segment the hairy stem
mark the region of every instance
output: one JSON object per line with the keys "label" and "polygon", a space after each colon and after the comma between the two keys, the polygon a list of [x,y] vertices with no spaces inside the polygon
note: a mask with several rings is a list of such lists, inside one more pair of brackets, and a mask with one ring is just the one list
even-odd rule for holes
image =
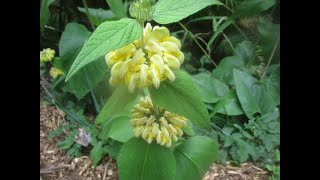
{"label": "hairy stem", "polygon": [[85,8],[86,13],[88,17],[92,30],[95,31],[95,27],[91,18],[88,8],[86,1],[87,0],[82,0],[83,4]]}

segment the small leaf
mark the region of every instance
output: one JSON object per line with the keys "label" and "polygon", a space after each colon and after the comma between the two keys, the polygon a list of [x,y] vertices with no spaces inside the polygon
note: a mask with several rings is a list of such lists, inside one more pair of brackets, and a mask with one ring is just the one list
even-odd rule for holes
{"label": "small leaf", "polygon": [[56,128],[53,132],[52,130],[48,135],[48,139],[51,140],[56,137],[60,135],[60,133],[61,135],[63,131],[62,127],[60,127]]}
{"label": "small leaf", "polygon": [[186,134],[190,136],[194,136],[195,134],[195,132],[194,132],[192,123],[191,123],[189,119],[187,122],[187,125],[183,128],[182,129]]}
{"label": "small leaf", "polygon": [[139,23],[135,20],[127,18],[124,18],[118,21],[108,21],[103,23],[97,28],[83,47],[72,65],[66,77],[66,81],[70,79],[73,75],[86,65],[91,62],[113,50],[117,49],[134,41],[140,37],[142,33],[142,28]]}
{"label": "small leaf", "polygon": [[127,17],[127,12],[126,12],[127,10],[125,6],[122,1],[123,0],[106,0],[106,1],[108,4],[113,13],[119,18],[123,18]]}
{"label": "small leaf", "polygon": [[74,157],[78,157],[82,156],[82,154],[80,150],[81,146],[82,145],[76,144],[75,144],[67,151],[67,155],[70,156]]}
{"label": "small leaf", "polygon": [[136,93],[129,93],[126,87],[118,87],[114,92],[110,98],[108,100],[103,107],[101,111],[98,115],[96,119],[96,124],[101,124],[105,122],[109,119],[112,118],[113,115],[117,115],[118,113],[123,112],[124,109],[126,109],[125,107],[129,105],[136,99],[137,95]]}
{"label": "small leaf", "polygon": [[174,71],[176,78],[174,82],[164,81],[162,82],[159,89],[155,89],[154,87],[149,88],[151,97],[153,103],[171,112],[184,116],[191,121],[194,126],[202,127],[210,129],[210,124],[209,115],[207,109],[205,105],[202,101],[199,93],[190,76],[186,72],[179,70],[181,71]]}
{"label": "small leaf", "polygon": [[236,48],[234,52],[234,55],[241,57],[242,59],[245,63],[247,66],[248,64],[250,65],[254,63],[257,58],[254,46],[252,42],[250,41],[242,41],[241,43],[237,44]]}
{"label": "small leaf", "polygon": [[221,5],[223,4],[216,0],[159,0],[155,6],[155,10],[153,14],[153,20],[160,24],[167,24],[180,21],[181,20],[203,9],[208,6],[213,5]]}
{"label": "small leaf", "polygon": [[74,143],[74,138],[77,132],[78,131],[73,130],[75,131],[70,132],[70,133],[67,138],[63,141],[59,141],[57,144],[57,147],[60,149],[69,149]]}
{"label": "small leaf", "polygon": [[176,165],[174,156],[172,151],[168,148],[159,145],[155,143],[149,144],[141,138],[132,138],[127,142],[123,145],[118,156],[117,161],[118,168],[119,174],[119,178],[122,180],[173,180],[176,173]]}
{"label": "small leaf", "polygon": [[104,153],[102,146],[102,143],[104,142],[100,141],[99,141],[97,145],[93,147],[93,148],[90,153],[90,157],[92,161],[92,163],[95,167],[102,158]]}
{"label": "small leaf", "polygon": [[176,180],[184,179],[189,180],[200,179],[205,173],[211,164],[216,160],[218,152],[218,148],[216,143],[210,138],[203,136],[195,136],[190,138],[180,145],[174,150],[174,154],[176,158],[177,164],[177,169]]}

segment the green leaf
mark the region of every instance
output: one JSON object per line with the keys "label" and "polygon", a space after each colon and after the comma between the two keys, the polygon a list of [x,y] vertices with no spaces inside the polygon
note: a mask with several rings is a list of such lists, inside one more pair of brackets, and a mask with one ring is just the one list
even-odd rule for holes
{"label": "green leaf", "polygon": [[275,161],[278,162],[280,161],[280,153],[279,149],[276,149],[275,152]]}
{"label": "green leaf", "polygon": [[195,132],[194,132],[192,123],[191,123],[189,119],[187,122],[187,125],[183,128],[182,129],[186,134],[190,136],[194,136]]}
{"label": "green leaf", "polygon": [[153,103],[171,112],[184,116],[191,121],[194,126],[206,128],[210,129],[210,121],[209,116],[206,105],[202,102],[201,97],[199,93],[190,76],[184,71],[179,70],[174,72],[176,77],[175,81],[171,82],[167,81],[162,82],[158,90],[153,87],[149,88],[151,98]]}
{"label": "green leaf", "polygon": [[48,135],[48,139],[51,140],[56,137],[60,135],[60,133],[61,135],[63,131],[62,127],[60,127],[56,128],[53,132],[52,130]]}
{"label": "green leaf", "polygon": [[70,133],[67,138],[63,141],[59,141],[57,144],[57,147],[60,149],[69,149],[74,143],[74,138],[77,132],[78,131],[73,130],[75,131],[70,132]]}
{"label": "green leaf", "polygon": [[240,104],[235,91],[233,90],[232,90],[225,96],[220,99],[217,103],[213,105],[213,111],[216,113],[227,114],[225,115],[234,116],[243,114],[243,111]]}
{"label": "green leaf", "polygon": [[123,18],[127,17],[127,12],[126,12],[127,10],[125,6],[122,1],[123,0],[106,0],[106,1],[108,4],[113,13],[119,18]]}
{"label": "green leaf", "polygon": [[122,143],[115,141],[109,141],[109,144],[107,145],[103,148],[104,152],[108,154],[108,156],[116,160],[119,153],[121,149],[122,145]]}
{"label": "green leaf", "polygon": [[50,4],[51,4],[56,0],[42,0],[40,12],[40,29],[42,33],[44,29],[44,27],[48,21],[50,16],[49,8]]}
{"label": "green leaf", "polygon": [[199,73],[199,74],[191,76],[194,82],[197,86],[197,88],[201,96],[203,101],[207,103],[213,103],[217,102],[220,98],[221,97],[226,95],[229,91],[229,89],[227,85],[215,78],[210,75],[211,74],[205,73]]}
{"label": "green leaf", "polygon": [[75,144],[67,151],[67,155],[70,156],[74,157],[78,157],[82,156],[82,154],[80,150],[81,146],[80,144]]}
{"label": "green leaf", "polygon": [[86,66],[80,70],[79,69],[78,73],[71,77],[65,84],[62,88],[65,91],[73,93],[77,98],[78,100],[82,99],[82,98],[96,87],[104,78],[107,72],[109,71],[105,60],[104,57],[100,57],[98,60],[91,62]]}
{"label": "green leaf", "polygon": [[280,66],[278,66],[269,76],[266,81],[266,92],[270,93],[271,96],[276,105],[279,105],[280,103]]}
{"label": "green leaf", "polygon": [[120,142],[125,142],[129,140],[130,138],[134,137],[133,128],[130,123],[130,117],[128,116],[120,116],[122,115],[112,118],[112,120],[108,121],[110,123],[105,123],[102,129],[101,133],[101,137],[102,139],[111,138]]}
{"label": "green leaf", "polygon": [[86,27],[80,24],[73,22],[68,24],[67,24],[59,42],[59,55],[63,64],[63,69],[64,71],[68,71],[78,54],[86,41],[90,37],[92,33],[87,30]]}
{"label": "green leaf", "polygon": [[93,147],[93,148],[90,153],[90,157],[94,166],[96,166],[101,159],[102,159],[104,152],[102,146],[103,142],[101,141],[99,141],[97,145]]}
{"label": "green leaf", "polygon": [[240,56],[245,63],[247,65],[251,65],[256,59],[257,58],[254,46],[252,42],[250,41],[242,41],[241,43],[237,44],[236,48],[234,52],[234,55],[236,55]]}
{"label": "green leaf", "polygon": [[208,6],[213,5],[221,5],[223,4],[216,0],[159,0],[155,6],[155,9],[153,15],[153,20],[160,24],[167,24],[180,21],[181,20],[203,9]]}
{"label": "green leaf", "polygon": [[[264,58],[268,61],[272,53],[274,47],[280,35],[280,24],[266,23],[260,22],[257,27],[258,33],[259,31],[260,39],[259,44],[261,45],[263,53]],[[276,50],[273,57],[272,58],[271,62],[274,63],[279,63],[280,61],[280,43],[277,44]]]}
{"label": "green leaf", "polygon": [[218,152],[218,148],[216,143],[210,138],[203,136],[196,136],[190,138],[180,145],[174,150],[174,154],[176,159],[177,169],[177,173],[175,179],[178,180],[193,180],[198,179],[200,180],[212,163],[216,160]]}
{"label": "green leaf", "polygon": [[230,85],[234,85],[233,73],[233,69],[235,68],[240,69],[244,68],[245,65],[244,62],[241,57],[237,56],[228,56],[230,57],[223,58],[221,62],[219,64],[212,72],[212,76],[220,80],[221,81]]}
{"label": "green leaf", "polygon": [[124,110],[126,106],[127,106],[136,99],[137,95],[136,93],[129,93],[126,87],[118,87],[114,92],[112,95],[105,104],[104,106],[98,115],[96,119],[96,124],[101,124],[105,122],[113,116],[118,114]]}
{"label": "green leaf", "polygon": [[245,0],[240,3],[237,8],[234,12],[231,17],[233,18],[237,18],[250,16],[259,14],[259,13],[269,9],[270,8],[276,3],[276,0]]}
{"label": "green leaf", "polygon": [[142,33],[142,28],[139,23],[135,20],[127,18],[124,18],[118,21],[108,21],[103,23],[97,28],[83,47],[72,65],[67,75],[66,80],[68,80],[78,71],[86,65],[91,62],[95,60],[99,57],[106,54],[111,51],[121,47],[130,43],[134,41],[140,37]]}
{"label": "green leaf", "polygon": [[280,134],[264,134],[260,136],[261,139],[266,149],[266,150],[270,152],[272,149],[280,144]]}
{"label": "green leaf", "polygon": [[219,26],[218,27],[216,31],[215,30],[213,35],[208,42],[207,48],[210,48],[212,44],[219,35],[228,27],[235,22],[233,21],[235,20],[228,20],[226,21]]}
{"label": "green leaf", "polygon": [[155,143],[149,144],[140,138],[133,138],[126,142],[122,147],[118,156],[117,161],[119,177],[122,180],[173,180],[176,173],[176,165],[174,156],[172,151],[168,148],[159,145]]}
{"label": "green leaf", "polygon": [[226,165],[227,161],[228,154],[228,150],[226,149],[221,149],[220,151],[219,149],[218,158],[218,162],[220,162],[222,164]]}
{"label": "green leaf", "polygon": [[257,113],[261,113],[261,111],[257,103],[255,98],[247,84],[255,85],[256,83],[254,78],[247,74],[238,70],[234,69],[234,80],[235,82],[237,95],[243,110],[249,119],[252,119],[254,114]]}
{"label": "green leaf", "polygon": [[[99,8],[100,9],[88,8],[89,13],[92,19],[94,25],[98,26],[103,22],[107,20],[112,19],[115,17],[114,13],[110,10],[106,10]],[[86,8],[78,7],[78,10],[81,12],[86,14],[87,13],[85,9]]]}

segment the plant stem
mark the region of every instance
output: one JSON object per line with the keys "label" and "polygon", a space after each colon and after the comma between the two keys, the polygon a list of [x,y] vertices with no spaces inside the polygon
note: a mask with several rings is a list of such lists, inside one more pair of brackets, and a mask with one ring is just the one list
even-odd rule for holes
{"label": "plant stem", "polygon": [[260,80],[262,80],[266,74],[267,71],[274,55],[280,40],[280,35],[279,35],[275,44],[272,51],[266,67],[264,72],[261,77]]}
{"label": "plant stem", "polygon": [[141,47],[143,52],[145,52],[144,38],[144,21],[142,20],[140,20],[140,24],[142,28],[141,42]]}
{"label": "plant stem", "polygon": [[181,27],[188,33],[190,33],[191,37],[196,43],[206,56],[208,57],[215,67],[217,67],[217,64],[212,60],[210,56],[200,44],[197,39],[196,37],[195,39],[195,35],[185,27],[182,23],[178,22]]}
{"label": "plant stem", "polygon": [[86,13],[88,17],[92,30],[95,31],[95,27],[91,18],[88,8],[86,1],[87,0],[82,0],[84,7],[85,7]]}
{"label": "plant stem", "polygon": [[235,49],[230,40],[224,32],[222,30],[222,34],[227,41],[230,46],[231,47],[234,52],[235,50]]}

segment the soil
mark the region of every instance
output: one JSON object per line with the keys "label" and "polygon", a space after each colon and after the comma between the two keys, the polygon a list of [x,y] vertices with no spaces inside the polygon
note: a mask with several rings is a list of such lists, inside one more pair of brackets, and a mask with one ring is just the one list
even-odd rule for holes
{"label": "soil", "polygon": [[[118,180],[116,161],[108,156],[104,157],[101,164],[94,169],[91,161],[88,156],[84,156],[77,158],[70,157],[66,155],[65,151],[60,150],[56,147],[56,143],[59,139],[59,137],[52,140],[48,140],[48,133],[65,123],[65,116],[64,112],[52,106],[48,106],[42,101],[40,101],[40,170],[41,180]],[[232,166],[228,162],[226,166],[218,164],[213,164],[205,175],[203,180],[260,180],[268,179],[268,172],[251,163],[244,163],[237,167]]]}

